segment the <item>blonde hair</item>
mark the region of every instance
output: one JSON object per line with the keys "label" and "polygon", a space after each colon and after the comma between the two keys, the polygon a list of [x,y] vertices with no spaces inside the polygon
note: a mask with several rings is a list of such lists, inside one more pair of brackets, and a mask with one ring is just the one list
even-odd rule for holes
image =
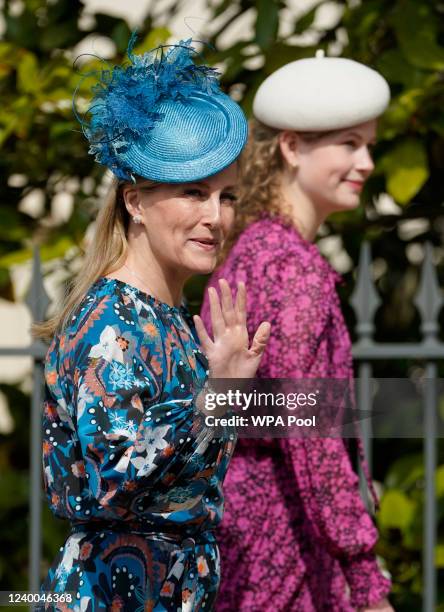
{"label": "blonde hair", "polygon": [[63,301],[60,311],[47,321],[33,324],[31,330],[34,337],[49,339],[56,333],[63,330],[71,319],[73,313],[84,297],[92,284],[102,276],[121,266],[125,261],[128,247],[127,236],[129,221],[129,214],[126,208],[123,196],[123,184],[119,184],[115,178],[113,183],[96,220],[96,225],[93,238],[86,252],[82,268],[74,280]]}

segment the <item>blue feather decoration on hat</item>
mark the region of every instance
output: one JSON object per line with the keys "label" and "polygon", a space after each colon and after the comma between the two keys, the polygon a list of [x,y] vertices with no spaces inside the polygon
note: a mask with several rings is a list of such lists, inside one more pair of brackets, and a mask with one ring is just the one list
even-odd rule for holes
{"label": "blue feather decoration on hat", "polygon": [[215,94],[220,92],[217,70],[207,66],[194,64],[193,57],[197,52],[191,45],[192,39],[181,41],[176,45],[165,45],[169,49],[165,52],[163,46],[142,55],[134,55],[132,51],[137,38],[134,33],[129,42],[127,53],[131,64],[100,71],[100,82],[92,88],[94,96],[88,111],[91,117],[89,123],[82,120],[76,115],[90,144],[89,152],[95,156],[96,161],[110,168],[120,180],[133,180],[131,169],[125,165],[119,154],[125,153],[132,144],[147,136],[148,132],[164,118],[156,109],[159,103],[165,100],[185,100],[196,92]]}

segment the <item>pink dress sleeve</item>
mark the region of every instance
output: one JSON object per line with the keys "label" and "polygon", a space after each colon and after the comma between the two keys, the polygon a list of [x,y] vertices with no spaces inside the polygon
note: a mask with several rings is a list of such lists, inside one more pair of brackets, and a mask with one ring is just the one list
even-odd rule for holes
{"label": "pink dress sleeve", "polygon": [[[286,253],[262,269],[255,296],[255,319],[270,321],[272,328],[271,337],[258,373],[262,378],[344,378],[351,361],[349,340],[340,310],[335,288],[335,274],[324,261],[325,266],[316,266],[310,257],[304,261],[293,254]],[[359,480],[353,469],[343,440],[339,438],[280,439],[283,449],[290,454],[297,485],[305,512],[319,538],[331,554],[339,560],[350,588],[351,604],[359,608],[377,602],[390,592],[390,581],[381,574],[372,551],[377,540],[377,531],[362,501],[359,491]],[[341,332],[346,335],[341,340]]]}

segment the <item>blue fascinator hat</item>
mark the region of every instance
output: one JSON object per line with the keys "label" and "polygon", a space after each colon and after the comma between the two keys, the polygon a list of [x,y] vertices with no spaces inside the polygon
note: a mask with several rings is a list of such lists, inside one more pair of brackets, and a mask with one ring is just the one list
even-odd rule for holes
{"label": "blue fascinator hat", "polygon": [[216,174],[236,160],[246,143],[248,132],[247,121],[240,106],[220,90],[217,71],[205,65],[196,65],[192,58],[198,53],[191,45],[191,39],[171,46],[161,47],[139,56],[132,53],[136,38],[133,34],[128,45],[129,64],[100,71],[99,82],[91,89],[94,95],[88,110],[89,122],[82,118],[74,111],[90,144],[89,151],[99,163],[106,166],[121,180],[135,181],[135,175],[158,182],[177,183],[195,181]]}

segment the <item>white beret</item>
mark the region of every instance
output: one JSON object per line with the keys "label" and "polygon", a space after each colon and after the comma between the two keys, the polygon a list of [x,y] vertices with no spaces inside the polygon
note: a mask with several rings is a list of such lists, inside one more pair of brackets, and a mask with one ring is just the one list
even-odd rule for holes
{"label": "white beret", "polygon": [[270,75],[260,86],[253,101],[253,114],[259,121],[273,128],[306,131],[321,131],[339,129],[353,126],[375,118],[382,114],[388,105],[390,98],[390,91],[387,81],[376,71],[358,62],[343,58],[318,56],[319,51],[316,57],[298,60],[285,65]]}

